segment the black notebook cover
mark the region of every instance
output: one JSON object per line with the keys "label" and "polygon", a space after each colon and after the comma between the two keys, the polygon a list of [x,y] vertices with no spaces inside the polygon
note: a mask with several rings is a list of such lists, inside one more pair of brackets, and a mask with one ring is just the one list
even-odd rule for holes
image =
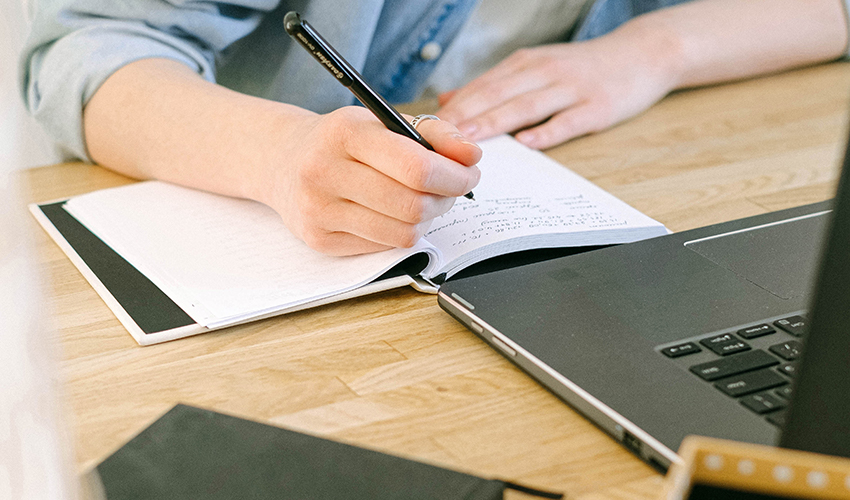
{"label": "black notebook cover", "polygon": [[370,450],[185,405],[178,405],[96,467],[108,500],[229,499],[269,500],[274,499],[446,499],[486,500],[502,498],[505,489],[510,488],[550,498],[562,498],[559,494],[542,492],[503,481],[483,478]]}

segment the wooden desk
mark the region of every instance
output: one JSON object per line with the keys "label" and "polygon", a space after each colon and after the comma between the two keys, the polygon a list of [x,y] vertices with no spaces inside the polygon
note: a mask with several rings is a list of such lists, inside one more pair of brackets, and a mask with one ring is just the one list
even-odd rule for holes
{"label": "wooden desk", "polygon": [[[89,469],[179,401],[493,477],[505,478],[564,492],[572,499],[654,498],[663,478],[541,387],[439,309],[435,297],[403,289],[150,347],[139,348],[64,255],[33,222],[32,227],[47,282],[50,312],[55,321],[55,336],[63,349],[61,362],[79,470]],[[675,231],[831,198],[846,135],[850,64],[837,63],[740,83],[677,93],[634,120],[597,135],[576,140],[549,151],[552,156]],[[23,196],[30,201],[44,201],[132,181],[91,165],[67,164],[24,171],[20,177]]]}

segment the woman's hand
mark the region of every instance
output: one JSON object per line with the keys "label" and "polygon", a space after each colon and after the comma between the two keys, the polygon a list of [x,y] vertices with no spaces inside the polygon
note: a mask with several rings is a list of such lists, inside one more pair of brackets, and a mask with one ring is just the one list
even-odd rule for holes
{"label": "woman's hand", "polygon": [[334,255],[356,254],[414,245],[428,229],[432,220],[448,211],[456,198],[470,191],[478,182],[480,172],[475,165],[481,158],[481,149],[464,139],[453,125],[444,121],[426,120],[419,125],[419,131],[434,148],[433,153],[410,139],[390,131],[363,107],[346,107],[325,115],[309,115],[297,128],[297,137],[282,138],[281,143],[295,146],[281,149],[282,156],[269,167],[268,188],[260,199],[278,211],[290,230],[315,250]]}
{"label": "woman's hand", "polygon": [[503,62],[462,88],[441,96],[442,109],[437,115],[454,123],[471,140],[480,140],[493,135],[520,130],[515,138],[529,146],[543,149],[578,136],[602,130],[642,112],[673,89],[697,86],[744,78],[837,58],[847,52],[847,21],[842,0],[749,0],[713,0],[688,2],[640,15],[608,34],[586,42],[553,45],[518,51]]}
{"label": "woman's hand", "polygon": [[430,151],[410,139],[390,131],[364,107],[346,107],[322,116],[298,107],[244,95],[206,81],[180,62],[163,59],[142,59],[121,68],[104,83],[85,108],[84,121],[88,147],[93,160],[109,168],[136,178],[155,178],[226,195],[257,200],[275,208],[289,229],[314,249],[332,255],[348,255],[413,245],[423,235],[432,219],[448,211],[456,198],[468,192],[478,183],[481,149],[464,139],[450,122],[425,120],[418,129],[437,152]]}
{"label": "woman's hand", "polygon": [[640,113],[664,96],[673,88],[675,81],[664,62],[663,52],[668,52],[675,47],[659,47],[660,53],[650,49],[657,44],[648,36],[642,44],[631,33],[615,32],[601,38],[583,42],[558,44],[519,50],[492,69],[463,87],[440,96],[441,109],[437,114],[443,119],[456,124],[461,132],[472,140],[479,140],[499,134],[521,130],[516,135],[517,140],[533,148],[544,149],[578,136],[600,131]]}

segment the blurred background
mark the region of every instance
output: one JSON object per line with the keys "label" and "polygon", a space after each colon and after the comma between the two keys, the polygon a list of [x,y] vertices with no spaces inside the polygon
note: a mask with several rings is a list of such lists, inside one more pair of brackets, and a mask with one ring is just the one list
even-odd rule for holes
{"label": "blurred background", "polygon": [[8,173],[17,169],[59,162],[59,157],[46,135],[25,111],[18,84],[18,57],[29,28],[29,4],[38,0],[0,0],[0,180],[5,184]]}
{"label": "blurred background", "polygon": [[69,500],[87,497],[78,491],[67,424],[63,418],[62,390],[54,344],[36,267],[38,259],[30,239],[31,229],[25,206],[10,175],[15,170],[59,162],[59,157],[46,135],[27,114],[21,100],[18,82],[18,57],[28,31],[28,0],[0,0],[0,323],[2,330],[0,337],[0,393],[0,499],[46,499]]}
{"label": "blurred background", "polygon": [[29,237],[32,233],[25,207],[14,187],[0,185],[0,332],[0,448],[0,499],[44,499],[71,500],[77,497],[76,482],[68,423],[62,418],[65,414],[56,348],[51,335],[49,315],[44,315],[47,305],[42,295],[37,266],[38,259]]}

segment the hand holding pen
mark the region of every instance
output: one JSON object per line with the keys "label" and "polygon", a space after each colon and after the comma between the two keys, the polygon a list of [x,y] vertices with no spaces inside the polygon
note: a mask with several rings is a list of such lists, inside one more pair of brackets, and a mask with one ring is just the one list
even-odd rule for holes
{"label": "hand holding pen", "polygon": [[[254,200],[272,208],[292,234],[317,251],[333,255],[350,255],[415,245],[427,231],[432,220],[450,210],[455,200],[475,187],[481,174],[476,166],[482,151],[458,136],[457,128],[445,121],[424,120],[417,127],[439,155],[414,141],[390,131],[363,106],[343,106],[322,115],[295,105],[241,93],[209,81],[183,63],[166,58],[147,58],[125,65],[104,82],[86,106],[84,120],[88,150],[98,162],[126,175],[160,179],[224,195]],[[303,57],[306,64],[315,64],[316,79],[331,78],[299,48],[290,43],[291,57]],[[316,92],[316,88],[304,87],[301,92]],[[321,102],[320,94],[311,102]]]}
{"label": "hand holding pen", "polygon": [[[293,131],[286,136],[285,142],[298,144],[295,148],[285,147],[289,158],[280,158],[281,167],[277,178],[269,179],[269,189],[276,192],[260,199],[273,199],[269,204],[281,214],[287,227],[314,249],[333,255],[344,255],[372,252],[395,247],[412,247],[427,231],[433,219],[447,212],[458,197],[470,192],[479,180],[480,172],[476,165],[481,156],[481,149],[464,139],[452,124],[437,120],[421,120],[415,128],[395,113],[408,129],[391,129],[375,118],[376,114],[363,106],[345,106],[329,113],[317,115],[304,110],[281,125]],[[316,58],[338,79],[347,83],[361,80],[354,71],[327,56],[331,52],[322,52],[324,58]],[[291,29],[299,43],[309,49],[315,34]],[[434,149],[429,150],[411,134],[411,130]]]}
{"label": "hand holding pen", "polygon": [[[371,111],[389,130],[414,140],[430,151],[435,151],[429,142],[421,136],[416,128],[417,124],[428,119],[439,120],[438,116],[430,115],[418,115],[410,123],[402,117],[398,111],[365,82],[361,76],[315,29],[295,12],[289,11],[284,18],[284,26],[288,34],[304,48],[337,79],[340,83],[351,91],[365,107]],[[475,199],[471,191],[463,195],[469,199]]]}

